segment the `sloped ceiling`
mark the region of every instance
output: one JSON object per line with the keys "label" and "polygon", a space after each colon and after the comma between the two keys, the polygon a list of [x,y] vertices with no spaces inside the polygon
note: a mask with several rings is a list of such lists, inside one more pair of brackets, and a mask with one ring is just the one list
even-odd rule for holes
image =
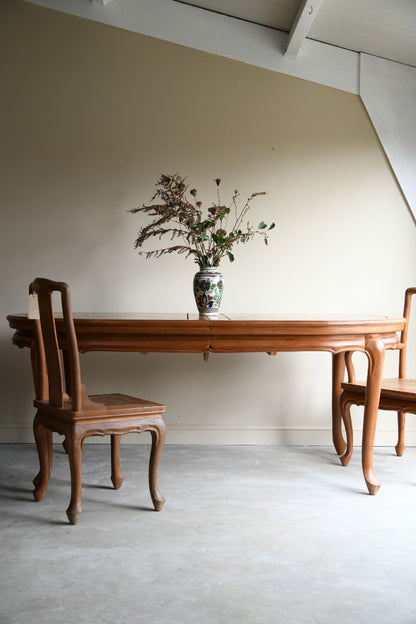
{"label": "sloped ceiling", "polygon": [[416,67],[416,2],[412,0],[324,0],[318,3],[314,0],[307,1],[299,0],[198,0],[184,3],[287,32],[290,32],[295,22],[298,11],[303,9],[306,14],[313,16],[308,30],[305,34],[308,38],[357,52],[362,52]]}

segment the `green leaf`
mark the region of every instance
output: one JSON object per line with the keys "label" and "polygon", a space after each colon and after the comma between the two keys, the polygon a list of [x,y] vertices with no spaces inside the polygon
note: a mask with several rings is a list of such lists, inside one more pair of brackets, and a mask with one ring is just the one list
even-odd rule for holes
{"label": "green leaf", "polygon": [[258,229],[265,229],[267,226],[267,224],[263,221],[258,225]]}
{"label": "green leaf", "polygon": [[212,233],[211,238],[212,236],[212,240],[216,243],[214,244],[221,246],[225,241],[224,237],[221,234],[219,235]]}
{"label": "green leaf", "polygon": [[226,253],[228,257],[230,262],[233,262],[234,260],[234,255],[229,251],[226,252]]}
{"label": "green leaf", "polygon": [[275,224],[274,222],[269,226],[268,230],[271,230],[275,228]]}

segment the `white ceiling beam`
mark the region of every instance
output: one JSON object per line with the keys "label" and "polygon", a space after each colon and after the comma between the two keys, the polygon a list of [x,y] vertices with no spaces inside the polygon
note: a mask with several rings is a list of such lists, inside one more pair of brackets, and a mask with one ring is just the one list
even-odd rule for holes
{"label": "white ceiling beam", "polygon": [[306,38],[317,13],[323,1],[324,0],[302,0],[290,31],[286,48],[285,55],[293,58],[297,56]]}
{"label": "white ceiling beam", "polygon": [[296,62],[283,54],[287,44],[288,33],[225,16],[171,0],[111,0],[105,5],[87,0],[25,0],[34,4],[112,26],[192,48],[277,72],[311,81],[355,94],[359,94],[359,54],[342,48],[307,39],[305,43],[305,54],[299,55]]}

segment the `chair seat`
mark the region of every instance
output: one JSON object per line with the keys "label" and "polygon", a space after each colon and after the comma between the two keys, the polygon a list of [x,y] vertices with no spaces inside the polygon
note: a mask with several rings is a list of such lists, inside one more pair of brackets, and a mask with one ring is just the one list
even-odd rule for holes
{"label": "chair seat", "polygon": [[156,411],[159,413],[165,411],[165,405],[153,402],[128,395],[117,393],[110,394],[89,395],[89,399],[94,402],[105,406],[107,412],[116,412],[120,410],[125,413],[128,408],[132,409],[135,413],[139,412],[144,414],[148,414]]}
{"label": "chair seat", "polygon": [[[403,379],[397,378],[387,378],[382,380],[381,393],[381,398],[386,397],[396,398],[401,397],[407,400],[416,401],[416,379],[407,378]],[[361,394],[365,393],[366,385],[366,381],[358,381],[353,383],[349,382],[342,383],[342,388],[347,391],[353,393]]]}
{"label": "chair seat", "polygon": [[120,415],[127,416],[148,416],[155,413],[159,415],[165,411],[165,405],[153,402],[132,396],[119,393],[112,393],[110,394],[88,395],[88,407],[76,412],[72,411],[71,397],[67,396],[64,400],[63,408],[57,408],[49,404],[48,401],[34,400],[34,407],[41,408],[44,413],[50,413],[56,416],[60,416],[70,415],[73,420],[90,418],[94,419],[101,418],[112,417]]}

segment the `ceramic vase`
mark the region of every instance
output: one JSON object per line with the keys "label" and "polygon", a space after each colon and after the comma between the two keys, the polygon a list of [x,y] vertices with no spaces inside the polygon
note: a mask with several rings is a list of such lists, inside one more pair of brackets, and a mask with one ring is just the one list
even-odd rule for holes
{"label": "ceramic vase", "polygon": [[223,293],[224,283],[223,275],[218,267],[208,267],[198,271],[195,275],[193,281],[193,289],[196,303],[199,313],[200,318],[210,319],[214,319],[218,317],[219,310]]}

